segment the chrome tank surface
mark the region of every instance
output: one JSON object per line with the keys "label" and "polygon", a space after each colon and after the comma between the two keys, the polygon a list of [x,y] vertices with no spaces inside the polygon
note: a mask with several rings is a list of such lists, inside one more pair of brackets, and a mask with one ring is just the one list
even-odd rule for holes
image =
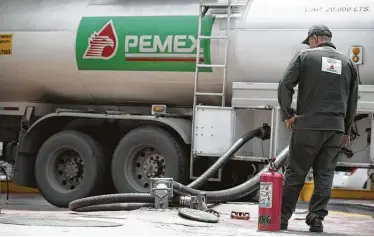
{"label": "chrome tank surface", "polygon": [[236,25],[233,38],[236,46],[233,50],[233,55],[230,59],[231,67],[230,79],[234,81],[244,77],[251,82],[279,82],[288,64],[299,50],[309,47],[300,43],[307,37],[307,32],[312,25],[323,24],[329,27],[332,32],[332,42],[340,52],[349,55],[351,46],[363,46],[363,65],[358,65],[361,84],[374,85],[374,0],[331,0],[327,1],[321,0],[288,0],[284,1],[264,0],[256,0],[246,9],[243,19]]}
{"label": "chrome tank surface", "polygon": [[[0,35],[12,34],[12,55],[0,55],[0,101],[37,101],[54,103],[62,101],[79,103],[90,102],[100,104],[117,104],[133,102],[146,103],[162,103],[188,106],[192,106],[194,79],[194,39],[196,35],[198,7],[199,0],[175,0],[171,1],[161,0],[52,0],[48,1],[36,0],[1,0],[0,5]],[[297,51],[305,47],[300,43],[306,36],[309,26],[318,23],[323,23],[330,27],[333,33],[333,41],[341,52],[348,53],[349,47],[355,45],[364,46],[364,64],[360,66],[361,83],[366,84],[374,84],[374,0],[358,0],[354,1],[338,0],[325,1],[289,0],[284,1],[268,0],[254,0],[239,19],[233,20],[228,67],[228,104],[230,100],[231,81],[266,82],[278,82],[290,60]],[[214,69],[200,74],[199,90],[206,92],[217,92],[221,89],[222,69]],[[223,63],[224,42],[218,43],[215,39],[210,46],[204,48],[204,58],[214,64]],[[216,18],[212,24],[212,35],[225,35],[225,18]],[[338,12],[329,12],[325,9],[331,8],[350,7],[350,11]],[[152,45],[156,45],[167,52],[153,52]],[[103,51],[103,44],[111,46],[114,51]],[[208,103],[214,98],[206,98]]]}

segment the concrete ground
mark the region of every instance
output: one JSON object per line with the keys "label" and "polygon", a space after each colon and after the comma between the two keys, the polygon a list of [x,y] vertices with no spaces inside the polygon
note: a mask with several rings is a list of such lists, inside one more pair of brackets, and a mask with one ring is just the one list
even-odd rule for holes
{"label": "concrete ground", "polygon": [[[358,209],[353,205],[347,205],[341,200],[332,200],[329,214],[324,223],[326,231],[322,234],[310,233],[305,223],[305,217],[307,210],[307,204],[300,202],[297,209],[290,222],[288,231],[283,231],[275,233],[257,231],[257,218],[258,206],[254,203],[232,203],[219,205],[213,208],[221,214],[219,223],[212,224],[188,220],[179,217],[176,209],[163,211],[159,211],[146,208],[133,211],[103,212],[74,213],[66,209],[59,209],[52,206],[38,195],[21,195],[11,194],[9,205],[4,206],[4,195],[2,195],[0,222],[0,235],[41,235],[45,236],[56,235],[105,235],[109,236],[116,235],[138,235],[161,236],[178,235],[182,236],[193,235],[225,235],[230,236],[247,235],[340,235],[359,235],[366,236],[374,235],[374,209]],[[251,220],[242,220],[230,219],[231,211],[250,212]],[[373,205],[373,201],[368,201],[366,206],[367,208]],[[22,222],[17,225],[3,223],[11,223],[15,221]],[[345,201],[349,204],[353,201]]]}

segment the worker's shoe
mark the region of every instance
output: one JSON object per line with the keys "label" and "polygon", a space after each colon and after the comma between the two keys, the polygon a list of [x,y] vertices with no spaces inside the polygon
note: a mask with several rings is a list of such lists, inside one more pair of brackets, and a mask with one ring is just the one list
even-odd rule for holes
{"label": "worker's shoe", "polygon": [[316,218],[312,221],[311,222],[309,229],[310,232],[323,232],[323,224],[321,219],[317,218]]}

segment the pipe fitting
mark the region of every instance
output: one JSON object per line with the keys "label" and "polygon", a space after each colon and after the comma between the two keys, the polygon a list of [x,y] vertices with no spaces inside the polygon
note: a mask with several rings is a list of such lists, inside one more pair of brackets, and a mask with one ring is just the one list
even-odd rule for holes
{"label": "pipe fitting", "polygon": [[201,194],[197,196],[180,196],[179,199],[179,205],[182,207],[187,207],[193,209],[202,210],[206,210],[207,208],[206,200],[206,196]]}
{"label": "pipe fitting", "polygon": [[263,123],[260,128],[259,127],[261,133],[257,136],[256,137],[263,140],[267,140],[270,139],[271,135],[271,128],[267,123]]}

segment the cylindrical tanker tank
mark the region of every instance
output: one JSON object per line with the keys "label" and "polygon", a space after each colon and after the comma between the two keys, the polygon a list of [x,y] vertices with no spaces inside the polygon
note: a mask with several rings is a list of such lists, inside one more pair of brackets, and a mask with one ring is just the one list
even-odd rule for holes
{"label": "cylindrical tanker tank", "polygon": [[[131,0],[125,1],[105,0],[53,1],[31,0],[3,0],[0,4],[0,34],[2,38],[0,62],[0,101],[36,101],[53,103],[59,101],[92,102],[101,104],[140,103],[161,103],[191,106],[193,99],[194,77],[196,54],[198,12],[199,0],[186,1],[182,0]],[[231,81],[266,82],[278,83],[286,66],[296,52],[306,46],[300,43],[306,37],[309,26],[319,23],[327,25],[333,31],[333,42],[342,53],[349,54],[349,46],[363,46],[363,65],[359,66],[361,82],[365,84],[374,84],[374,0],[337,1],[275,0],[253,0],[232,22],[228,61],[227,102],[230,103]],[[215,40],[210,43],[203,43],[203,52],[200,56],[200,61],[205,63],[222,64],[224,57],[224,43]],[[217,92],[221,89],[222,69],[208,68],[200,76],[199,90]],[[209,11],[203,22],[203,34],[225,35],[225,17],[212,17]]]}
{"label": "cylindrical tanker tank", "polygon": [[305,0],[288,0],[284,1],[264,0],[254,0],[247,8],[240,22],[236,24],[233,34],[233,44],[237,45],[232,49],[230,81],[238,81],[244,77],[251,82],[279,82],[288,64],[298,51],[309,47],[301,43],[307,36],[308,30],[312,25],[321,24],[328,26],[332,32],[332,42],[339,51],[349,56],[354,46],[362,46],[362,64],[358,66],[360,74],[360,83],[367,85],[374,85],[374,0],[359,0],[355,1],[345,0],[333,0],[329,1],[315,0],[311,1]]}
{"label": "cylindrical tanker tank", "polygon": [[[201,54],[196,55],[198,42],[197,38],[198,16],[200,0],[48,0],[1,0],[0,5],[0,117],[0,142],[4,142],[5,152],[1,158],[14,162],[14,182],[20,186],[38,187],[44,198],[54,205],[66,207],[71,200],[109,191],[107,181],[112,180],[117,192],[149,192],[150,177],[170,177],[177,181],[196,175],[204,171],[206,156],[216,156],[237,137],[258,122],[270,121],[277,131],[276,115],[271,120],[249,110],[242,114],[235,110],[221,107],[198,111],[191,120],[187,115],[193,104],[196,61],[206,64],[223,64],[225,57],[225,40],[202,40]],[[276,83],[280,80],[288,63],[296,52],[308,46],[301,44],[312,25],[321,23],[330,27],[333,33],[333,41],[339,50],[348,55],[351,46],[362,46],[359,56],[363,63],[359,65],[360,76],[362,84],[373,84],[374,16],[374,0],[331,0],[327,1],[291,0],[244,0],[244,7],[234,8],[229,33],[226,101],[230,105],[232,82],[239,81],[253,83],[259,82]],[[256,143],[250,143],[243,151],[244,156],[238,155],[240,160],[222,172],[222,185],[244,182],[251,162],[263,162],[266,154],[256,151]],[[210,9],[203,19],[202,34],[208,36],[226,36],[227,16],[219,9]],[[203,67],[200,74],[198,92],[218,92],[222,89],[223,69]],[[167,116],[149,116],[150,104],[167,104]],[[280,132],[276,132],[269,145],[269,155],[278,149],[284,140]],[[205,96],[199,102],[206,103],[220,105],[220,98]],[[174,109],[172,105],[189,107],[186,109]],[[248,166],[243,165],[242,158],[247,158]],[[126,107],[113,108],[121,104],[131,105]],[[64,108],[63,112],[54,112],[56,108]],[[194,159],[196,154],[204,159]],[[44,102],[37,105],[30,102]]]}

